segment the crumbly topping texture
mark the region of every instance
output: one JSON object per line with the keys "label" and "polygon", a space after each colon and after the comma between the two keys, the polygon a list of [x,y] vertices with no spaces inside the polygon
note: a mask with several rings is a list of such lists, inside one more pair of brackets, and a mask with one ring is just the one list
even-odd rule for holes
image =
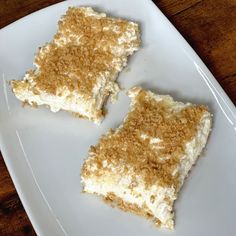
{"label": "crumbly topping texture", "polygon": [[64,90],[77,93],[86,100],[96,100],[97,93],[103,93],[104,101],[107,96],[114,92],[114,82],[118,74],[127,63],[128,56],[138,49],[140,44],[139,24],[118,18],[107,17],[105,13],[99,13],[95,11],[90,7],[70,7],[58,23],[58,30],[52,41],[41,48],[35,57],[35,63],[36,69],[27,72],[23,81],[12,81],[13,91],[17,90],[22,91],[25,89],[32,91],[36,96],[42,92],[52,95],[61,96]]}
{"label": "crumbly topping texture", "polygon": [[[35,59],[35,62],[42,72],[37,76],[37,87],[50,93],[55,93],[58,86],[66,86],[71,90],[78,89],[83,95],[91,96],[91,92],[101,73],[109,73],[113,74],[117,72],[117,65],[120,71],[125,61],[128,54],[129,48],[138,48],[140,43],[138,36],[131,40],[120,41],[130,30],[134,30],[136,35],[138,35],[138,25],[124,20],[107,17],[103,14],[98,15],[94,15],[91,10],[87,11],[87,8],[80,8],[70,7],[65,15],[59,23],[59,29],[52,42],[41,49]],[[126,52],[121,55],[115,51],[118,48]]]}
{"label": "crumbly topping texture", "polygon": [[[193,139],[196,134],[200,120],[204,113],[207,112],[207,107],[189,104],[181,109],[173,109],[174,102],[172,98],[156,100],[155,96],[150,96],[150,92],[137,88],[133,88],[131,92],[135,91],[136,95],[132,99],[132,103],[131,110],[123,123],[116,131],[110,130],[107,134],[102,137],[97,145],[91,147],[89,157],[82,169],[82,175],[84,178],[104,175],[104,173],[113,173],[114,171],[122,176],[129,175],[131,168],[134,174],[132,184],[134,188],[138,184],[136,176],[141,176],[144,181],[145,186],[149,187],[157,184],[163,187],[174,187],[177,191],[179,188],[179,171],[173,174],[181,161],[181,157],[185,155],[186,144]],[[150,140],[156,140],[157,136],[159,141],[158,145]],[[103,165],[104,161],[108,164]],[[95,166],[97,168],[90,168]]]}

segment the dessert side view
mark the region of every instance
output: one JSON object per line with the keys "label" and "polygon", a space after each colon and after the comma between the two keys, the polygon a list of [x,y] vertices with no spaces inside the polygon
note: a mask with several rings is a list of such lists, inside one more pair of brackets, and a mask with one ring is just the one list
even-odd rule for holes
{"label": "dessert side view", "polygon": [[157,95],[149,91],[146,91],[139,87],[133,87],[128,93],[131,100],[130,111],[122,124],[115,130],[111,130],[101,138],[98,143],[90,148],[89,155],[82,168],[81,176],[84,192],[97,194],[102,197],[107,201],[117,206],[123,210],[132,212],[150,218],[161,228],[174,229],[174,218],[173,205],[188,173],[201,153],[206,144],[211,127],[211,116],[206,106],[196,105],[189,103],[175,102],[173,98],[167,95]]}
{"label": "dessert side view", "polygon": [[119,90],[119,86],[115,81],[122,70],[127,64],[128,57],[138,50],[140,42],[139,24],[118,18],[107,17],[105,13],[100,13],[95,11],[90,7],[70,7],[58,23],[58,30],[51,42],[42,47],[36,55],[34,63],[36,68],[27,72],[22,80],[18,80],[10,81],[13,91],[18,99],[32,106],[46,105],[54,112],[61,110],[65,110],[98,123],[100,123],[104,116],[104,112],[103,107],[110,95],[115,95]]}

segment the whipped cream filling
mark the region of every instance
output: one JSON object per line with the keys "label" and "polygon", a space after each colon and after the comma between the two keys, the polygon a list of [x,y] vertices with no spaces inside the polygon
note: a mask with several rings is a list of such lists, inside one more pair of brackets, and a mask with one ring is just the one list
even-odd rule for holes
{"label": "whipped cream filling", "polygon": [[[164,227],[173,228],[174,223],[173,220],[173,203],[176,198],[175,188],[164,188],[160,186],[156,185],[146,189],[141,177],[136,177],[139,179],[138,186],[133,188],[133,191],[128,187],[131,183],[132,169],[129,176],[124,176],[116,175],[111,173],[111,176],[104,175],[98,178],[90,178],[86,179],[82,177],[82,182],[84,185],[84,191],[90,193],[95,193],[99,195],[106,196],[110,193],[113,193],[117,196],[121,198],[126,202],[138,205],[140,208],[144,208],[150,212],[153,216],[161,221]],[[188,173],[192,166],[196,161],[198,157],[206,143],[211,124],[210,120],[209,113],[205,113],[202,118],[200,122],[198,131],[194,139],[187,143],[185,151],[186,153],[181,159],[180,166],[179,164],[178,169],[173,172],[173,176],[179,171],[180,177],[181,186]],[[155,144],[160,142],[159,138],[155,138],[150,140],[151,143]],[[104,167],[107,167],[107,163],[103,163]],[[97,168],[93,166],[94,170]]]}
{"label": "whipped cream filling", "polygon": [[[146,188],[144,184],[144,180],[133,171],[131,166],[129,169],[129,173],[124,176],[119,175],[119,166],[117,169],[113,166],[110,167],[111,171],[110,172],[106,171],[103,176],[85,178],[82,176],[82,182],[84,186],[84,191],[90,193],[95,193],[99,195],[106,196],[111,192],[128,203],[135,204],[139,207],[152,214],[156,218],[161,221],[161,227],[166,228],[173,229],[174,225],[173,216],[174,218],[173,208],[173,204],[177,197],[177,194],[183,184],[184,180],[187,176],[189,171],[196,161],[202,150],[206,144],[211,127],[211,116],[209,112],[205,112],[200,120],[195,137],[190,141],[186,143],[184,155],[180,159],[179,164],[172,173],[174,177],[178,172],[179,178],[179,189],[175,189],[174,187],[163,187],[157,184],[150,187]],[[157,101],[164,99],[174,104],[172,108],[173,109],[178,111],[190,105],[190,103],[186,104],[178,102],[174,102],[170,96],[154,95],[151,93]],[[162,140],[157,137],[154,138],[142,133],[139,138],[148,139],[150,144],[153,149],[157,148],[161,148]],[[131,104],[131,111],[135,103],[135,95],[138,91],[129,91],[129,95],[132,99]],[[137,187],[129,188],[132,181],[131,177],[135,174],[137,181]],[[98,167],[93,165],[89,171],[95,171]],[[103,167],[109,168],[106,161],[103,161]],[[122,124],[116,131],[122,128]]]}
{"label": "whipped cream filling", "polygon": [[[102,108],[107,98],[112,94],[111,100],[113,100],[119,91],[119,86],[115,81],[118,75],[127,64],[127,57],[139,48],[135,46],[129,48],[125,48],[124,43],[128,44],[137,39],[139,35],[134,28],[137,24],[129,21],[127,29],[118,40],[117,44],[110,49],[114,55],[111,65],[115,70],[109,70],[101,72],[97,77],[91,93],[91,99],[85,99],[83,95],[78,91],[74,91],[70,92],[66,87],[58,88],[56,95],[52,95],[40,90],[36,96],[31,89],[35,84],[37,88],[37,82],[27,74],[21,83],[28,81],[33,85],[27,87],[27,82],[19,89],[13,89],[16,97],[22,101],[26,101],[30,104],[43,105],[48,105],[53,112],[57,112],[61,109],[77,113],[88,118],[96,123],[100,123],[102,117],[97,115]],[[67,44],[72,43],[79,46],[81,44],[80,40],[83,35],[77,35],[69,29],[65,32],[61,32],[59,37],[55,37],[53,41],[58,47],[65,47]],[[106,13],[100,13],[96,12],[90,7],[81,7],[85,15],[99,19],[106,17]],[[47,44],[41,48],[38,54],[42,58],[46,57],[50,49],[50,44]],[[120,28],[115,25],[102,30],[113,30],[115,34],[120,32]],[[36,66],[35,74],[39,74],[41,67],[34,61],[35,68]],[[112,21],[116,22],[118,18],[111,18]],[[104,48],[104,52],[108,49]],[[58,93],[61,96],[57,96]]]}

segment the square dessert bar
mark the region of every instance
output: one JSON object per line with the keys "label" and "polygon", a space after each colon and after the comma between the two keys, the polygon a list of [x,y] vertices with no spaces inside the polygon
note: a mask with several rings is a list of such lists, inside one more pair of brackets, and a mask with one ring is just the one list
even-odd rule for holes
{"label": "square dessert bar", "polygon": [[174,229],[174,221],[173,204],[186,177],[206,144],[211,127],[211,116],[206,106],[187,104],[174,101],[173,98],[167,95],[157,95],[151,92],[136,87],[129,90],[129,95],[131,99],[131,106],[130,111],[124,121],[118,129],[110,131],[102,137],[97,145],[90,148],[89,155],[82,168],[81,176],[84,192],[97,194],[126,211],[130,211],[151,218],[159,227],[163,228]]}
{"label": "square dessert bar", "polygon": [[119,73],[127,64],[128,56],[134,53],[140,47],[140,34],[138,24],[118,18],[107,17],[105,13],[99,13],[88,7],[70,7],[66,13],[61,19],[58,24],[58,30],[52,41],[41,48],[35,57],[35,63],[36,68],[27,72],[22,81],[15,80],[11,82],[12,89],[18,99],[33,106],[42,105],[46,105],[50,107],[51,111],[56,112],[62,109],[77,114],[78,116],[85,117],[97,123],[99,123],[103,117],[103,107],[109,95],[119,92],[119,87],[115,81]]}

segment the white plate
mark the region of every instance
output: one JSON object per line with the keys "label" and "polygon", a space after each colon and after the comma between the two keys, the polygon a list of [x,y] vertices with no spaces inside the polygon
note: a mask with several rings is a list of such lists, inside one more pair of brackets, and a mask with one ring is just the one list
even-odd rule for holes
{"label": "white plate", "polygon": [[38,47],[49,41],[56,30],[56,24],[59,18],[66,10],[68,6],[91,5],[102,11],[139,22],[142,28],[143,48],[132,57],[128,66],[131,70],[122,73],[119,78],[121,85],[126,89],[134,85],[140,85],[162,94],[170,94],[179,100],[207,104],[214,115],[214,126],[204,156],[198,161],[180,194],[180,198],[176,203],[176,228],[172,235],[190,236],[209,235],[231,235],[235,234],[236,202],[236,109],[204,64],[181,36],[150,0],[81,0],[79,1],[67,1],[39,11],[8,26],[0,31],[0,146],[9,171],[25,208],[38,235],[124,235],[165,235],[166,233],[155,228],[152,223],[143,218],[114,209],[106,205],[97,197],[81,193],[80,178],[80,169],[83,161],[86,157],[89,146],[96,143],[99,137],[109,129],[117,126],[128,111],[129,101],[124,92],[120,94],[118,102],[113,105],[108,105],[108,114],[101,126],[96,126],[89,121],[76,119],[66,112],[55,114],[42,107],[38,109],[22,108],[19,101],[14,97],[8,85],[8,81],[12,79],[21,79],[27,69],[32,68],[33,57]]}

